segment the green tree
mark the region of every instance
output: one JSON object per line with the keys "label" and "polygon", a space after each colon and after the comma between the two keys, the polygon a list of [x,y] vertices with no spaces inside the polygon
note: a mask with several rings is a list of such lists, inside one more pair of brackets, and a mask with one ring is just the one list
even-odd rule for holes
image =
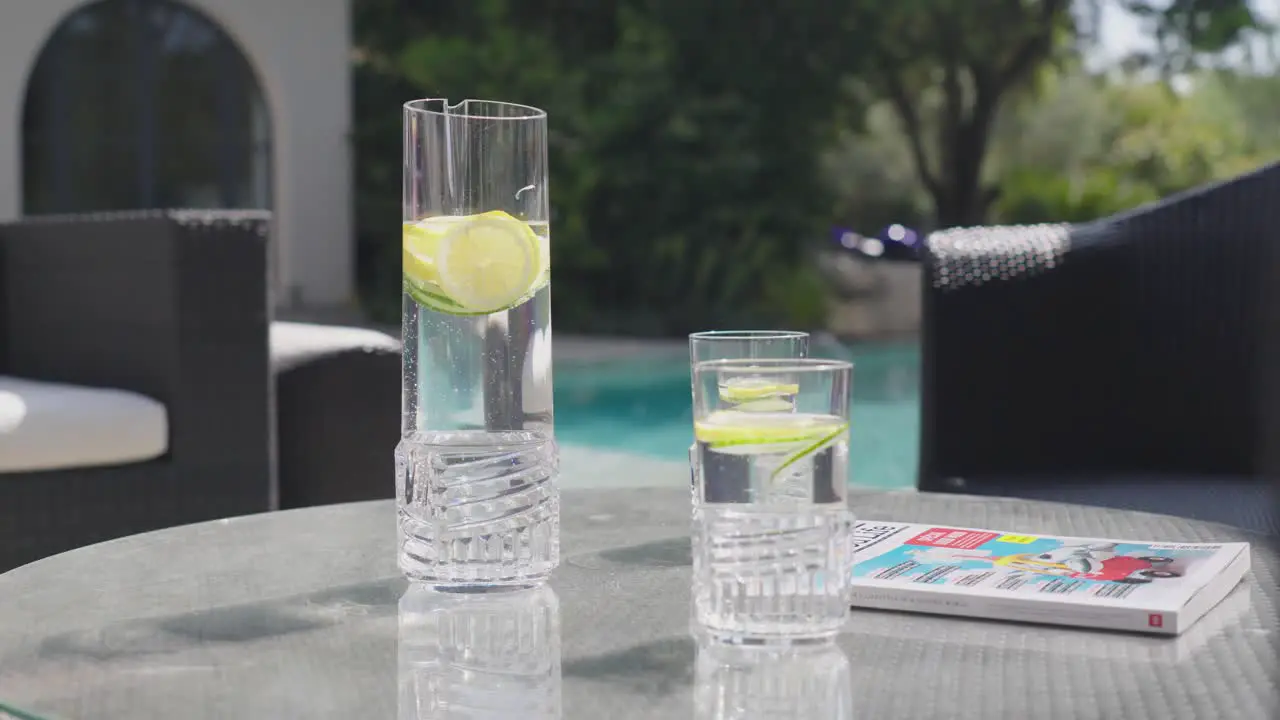
{"label": "green tree", "polygon": [[1197,79],[1196,100],[1215,111],[1233,113],[1243,125],[1245,140],[1260,161],[1270,161],[1280,157],[1280,124],[1275,123],[1280,114],[1280,76],[1270,70],[1260,73],[1225,69],[1201,74]]}
{"label": "green tree", "polygon": [[[1095,39],[1100,7],[1113,0],[873,0],[863,0],[853,13],[871,58],[870,69],[853,83],[855,101],[863,108],[883,99],[894,110],[920,185],[929,199],[937,226],[980,224],[1008,184],[1001,168],[990,166],[994,135],[1009,128],[1003,120],[1039,98],[1040,91],[1062,71],[1078,66],[1080,51]],[[1115,0],[1119,6],[1144,20],[1159,49],[1142,60],[1174,73],[1220,57],[1268,28],[1247,0]],[[1099,194],[1113,181],[1099,178],[1092,186]],[[1178,128],[1152,117],[1157,126],[1176,132]],[[1147,196],[1145,191],[1132,195],[1119,193],[1124,200]],[[1129,179],[1120,177],[1118,188],[1127,187]],[[1066,117],[1075,113],[1072,107],[1063,107]],[[1026,181],[1025,169],[1016,173]]]}
{"label": "green tree", "polygon": [[1272,30],[1255,9],[1252,0],[1119,0],[1123,8],[1143,21],[1146,28],[1156,42],[1156,52],[1133,57],[1137,64],[1159,67],[1167,77],[1195,70],[1204,63],[1220,57],[1228,50],[1244,46],[1254,35]]}
{"label": "green tree", "polygon": [[1039,103],[1027,107],[1004,124],[1008,134],[1001,134],[993,152],[993,163],[1000,168],[1003,191],[994,215],[1001,222],[1082,221],[1104,216],[1201,184],[1229,177],[1258,166],[1261,155],[1240,108],[1209,75],[1196,80],[1186,92],[1176,92],[1162,82],[1129,77],[1110,78],[1077,73],[1048,83]]}
{"label": "green tree", "polygon": [[922,191],[912,159],[911,151],[892,108],[887,103],[879,102],[866,111],[862,125],[843,128],[823,158],[824,172],[835,195],[834,217],[851,228],[869,234],[895,222],[915,228],[923,228],[932,224],[929,195]]}
{"label": "green tree", "polygon": [[781,286],[808,293],[815,286],[802,277],[806,244],[825,235],[832,200],[819,172],[820,153],[833,135],[835,114],[839,109],[839,79],[854,60],[849,35],[824,0],[796,0],[783,13],[766,0],[731,3],[653,0],[620,14],[619,46],[595,74],[588,96],[590,134],[585,138],[595,165],[593,189],[584,208],[593,241],[601,248],[602,266],[581,280],[598,302],[591,306],[594,320],[621,324],[599,330],[679,332],[716,325],[789,320],[769,316],[782,310],[762,288]]}
{"label": "green tree", "polygon": [[357,18],[357,142],[360,227],[379,288],[373,296],[388,315],[394,306],[398,214],[391,208],[399,199],[399,103],[408,97],[492,97],[537,105],[549,110],[556,327],[599,332],[676,333],[707,326],[761,322],[812,322],[820,291],[805,270],[805,243],[823,234],[832,203],[818,170],[819,155],[831,136],[839,103],[839,81],[859,52],[830,0],[794,0],[783,13],[768,0],[716,1],[644,0],[598,3],[585,0],[478,0],[401,13],[408,4],[389,0],[359,0]]}
{"label": "green tree", "polygon": [[[562,41],[552,30],[557,22],[576,18],[600,5],[574,0],[545,0],[516,3],[505,0],[479,0],[469,3],[420,3],[401,0],[358,0],[355,4],[355,79],[356,211],[362,287],[366,308],[377,318],[391,322],[398,314],[400,285],[401,104],[409,99],[423,97],[484,97],[538,105],[551,113],[550,147],[558,274],[592,259],[591,248],[583,246],[587,235],[573,220],[581,215],[562,211],[581,204],[579,188],[582,184],[581,144],[576,138],[584,70],[576,61],[593,59],[591,42]],[[595,42],[609,42],[609,37],[595,37]],[[589,16],[597,26],[601,19]]]}
{"label": "green tree", "polygon": [[940,226],[981,224],[999,188],[985,180],[985,165],[993,131],[1003,104],[1015,93],[1029,86],[1075,27],[1069,0],[883,0],[857,3],[855,16],[871,58],[871,68],[858,85],[859,100],[882,98],[893,107],[909,145],[918,179],[932,201],[935,223]]}

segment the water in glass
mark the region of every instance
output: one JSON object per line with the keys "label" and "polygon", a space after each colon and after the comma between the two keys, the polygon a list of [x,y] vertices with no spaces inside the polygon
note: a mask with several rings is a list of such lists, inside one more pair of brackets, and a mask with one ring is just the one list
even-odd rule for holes
{"label": "water in glass", "polygon": [[[558,454],[553,435],[550,299],[549,276],[524,300],[511,308],[487,314],[468,315],[435,310],[406,291],[403,298],[403,427],[407,429],[396,451],[400,568],[412,579],[438,585],[478,584],[524,586],[543,581],[559,562]],[[546,223],[530,225],[541,243],[550,241]]]}
{"label": "water in glass", "polygon": [[851,536],[853,517],[846,504],[848,453],[848,422],[842,414],[802,412],[795,406],[794,384],[760,385],[761,391],[718,387],[720,409],[702,415],[695,423],[695,499],[693,512],[694,630],[729,643],[792,644],[827,641],[839,632],[848,614],[848,594],[852,564]]}

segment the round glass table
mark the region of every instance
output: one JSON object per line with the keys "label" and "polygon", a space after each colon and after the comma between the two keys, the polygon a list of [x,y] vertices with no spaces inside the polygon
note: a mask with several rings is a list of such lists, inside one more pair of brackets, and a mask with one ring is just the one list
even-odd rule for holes
{"label": "round glass table", "polygon": [[507,717],[626,720],[633,718],[1041,718],[1273,718],[1280,716],[1277,549],[1268,539],[1218,525],[1156,515],[1039,502],[903,492],[853,494],[849,500],[859,518],[924,522],[1027,532],[1172,541],[1252,541],[1253,569],[1239,588],[1183,636],[1171,638],[855,609],[836,647],[784,655],[700,647],[689,635],[688,488],[565,491],[561,563],[549,590],[463,597],[408,589],[394,566],[394,507],[389,501],[323,507],[230,519],[154,532],[80,549],[0,575],[0,704],[31,717],[101,720],[159,718],[390,718]]}

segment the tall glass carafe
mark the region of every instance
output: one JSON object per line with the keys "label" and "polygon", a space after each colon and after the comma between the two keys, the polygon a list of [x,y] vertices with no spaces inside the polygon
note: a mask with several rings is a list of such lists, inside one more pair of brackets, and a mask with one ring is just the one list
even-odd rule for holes
{"label": "tall glass carafe", "polygon": [[559,562],[558,453],[553,434],[546,113],[534,107],[491,101],[427,99],[409,102],[404,106],[402,438],[396,450],[399,566],[409,578],[444,589],[480,586],[521,587],[542,583]]}

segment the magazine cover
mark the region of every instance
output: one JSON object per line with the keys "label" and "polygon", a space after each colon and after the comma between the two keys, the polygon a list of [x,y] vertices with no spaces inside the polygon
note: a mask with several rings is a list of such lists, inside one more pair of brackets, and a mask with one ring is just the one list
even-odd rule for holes
{"label": "magazine cover", "polygon": [[855,558],[852,605],[860,606],[1178,635],[1219,602],[1237,585],[1249,567],[1248,543],[1170,543],[1049,536],[916,524],[862,521],[855,525]]}

